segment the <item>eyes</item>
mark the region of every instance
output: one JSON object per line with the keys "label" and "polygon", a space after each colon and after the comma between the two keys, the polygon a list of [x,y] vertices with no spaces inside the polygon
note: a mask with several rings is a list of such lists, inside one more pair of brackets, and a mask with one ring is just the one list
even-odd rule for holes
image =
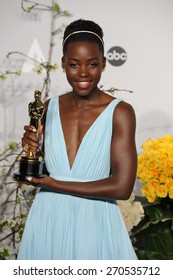
{"label": "eyes", "polygon": [[[81,66],[80,63],[76,62],[70,62],[69,65],[71,68],[79,68]],[[100,64],[97,62],[90,62],[86,65],[90,68],[95,68]]]}

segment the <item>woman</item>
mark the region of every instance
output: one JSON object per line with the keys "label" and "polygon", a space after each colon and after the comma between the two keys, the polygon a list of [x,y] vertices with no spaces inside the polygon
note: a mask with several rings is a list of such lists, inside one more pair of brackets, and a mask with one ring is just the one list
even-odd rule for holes
{"label": "woman", "polygon": [[[97,259],[137,259],[134,251],[116,201],[128,199],[132,191],[136,174],[137,159],[135,141],[135,114],[131,105],[121,100],[108,95],[97,87],[106,64],[104,53],[103,32],[99,25],[92,21],[80,19],[71,23],[64,32],[62,66],[72,90],[65,94],[51,98],[46,104],[46,121],[43,129],[45,161],[49,176],[45,178],[27,178],[28,182],[41,188],[34,201],[28,216],[19,251],[18,259]],[[22,141],[22,146],[28,145],[32,149],[38,149],[39,144],[35,134],[35,129],[31,126],[25,126],[25,131]]]}

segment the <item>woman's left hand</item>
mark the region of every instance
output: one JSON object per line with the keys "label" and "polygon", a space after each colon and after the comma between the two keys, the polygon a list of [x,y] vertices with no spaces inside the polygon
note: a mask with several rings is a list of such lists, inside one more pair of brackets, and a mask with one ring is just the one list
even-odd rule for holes
{"label": "woman's left hand", "polygon": [[42,187],[53,188],[54,184],[56,180],[51,177],[35,178],[36,177],[27,176],[26,179],[28,182],[29,183],[37,187]]}

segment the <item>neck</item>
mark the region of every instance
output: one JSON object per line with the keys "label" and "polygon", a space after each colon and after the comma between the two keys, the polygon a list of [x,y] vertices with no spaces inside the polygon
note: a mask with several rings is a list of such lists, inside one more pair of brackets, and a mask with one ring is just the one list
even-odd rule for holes
{"label": "neck", "polygon": [[76,107],[81,107],[91,104],[89,105],[94,104],[96,104],[100,97],[101,93],[101,92],[97,87],[97,89],[88,95],[86,96],[81,96],[75,93],[76,92],[71,92],[71,97],[73,102],[75,103]]}

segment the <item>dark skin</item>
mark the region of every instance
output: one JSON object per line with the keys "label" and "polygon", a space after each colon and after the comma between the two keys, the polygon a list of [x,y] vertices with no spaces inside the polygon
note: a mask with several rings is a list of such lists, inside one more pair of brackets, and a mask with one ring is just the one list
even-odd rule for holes
{"label": "dark skin", "polygon": [[[71,42],[68,46],[67,52],[62,59],[62,67],[66,73],[67,79],[72,88],[71,92],[60,96],[60,114],[69,162],[70,169],[72,168],[78,149],[83,138],[86,133],[95,120],[114,98],[99,90],[97,86],[100,80],[102,72],[105,67],[106,61],[96,42],[78,41],[76,42]],[[33,185],[50,189],[55,191],[84,197],[102,199],[124,200],[130,197],[134,184],[136,176],[137,161],[137,157],[135,141],[135,134],[136,122],[134,110],[131,105],[122,100],[115,108],[113,116],[113,130],[111,148],[111,177],[89,182],[70,182],[58,181],[51,177],[41,178],[28,177],[28,181]],[[24,126],[25,132],[22,139],[22,146],[27,144],[33,149],[38,149],[39,143],[32,126]],[[42,133],[43,127],[40,127],[39,134]]]}

